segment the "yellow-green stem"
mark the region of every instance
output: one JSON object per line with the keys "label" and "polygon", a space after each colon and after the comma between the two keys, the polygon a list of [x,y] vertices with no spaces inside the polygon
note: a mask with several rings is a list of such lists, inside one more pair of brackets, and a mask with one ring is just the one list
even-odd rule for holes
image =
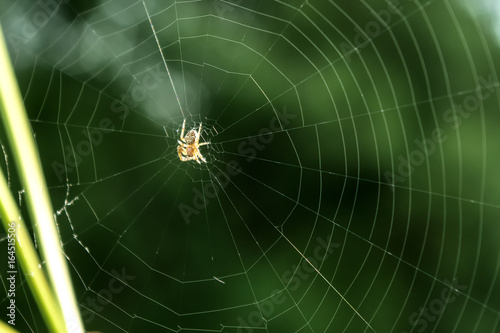
{"label": "yellow-green stem", "polygon": [[[15,223],[14,233],[7,232],[13,234],[15,243],[11,243],[8,237],[8,244],[15,244],[16,260],[20,264],[26,280],[40,309],[43,314],[50,331],[57,332],[63,332],[65,329],[65,324],[61,310],[56,302],[52,291],[41,268],[42,267],[25,224],[20,215],[14,199],[8,187],[3,173],[0,171],[0,214],[4,227],[8,231],[12,224]],[[15,264],[11,269],[18,270]]]}
{"label": "yellow-green stem", "polygon": [[37,150],[36,150],[33,136],[9,57],[3,36],[3,32],[0,25],[0,71],[2,77],[0,81],[0,111],[8,139],[14,156],[14,161],[25,190],[25,195],[29,213],[34,225],[44,261],[45,260],[49,279],[66,324],[67,332],[83,332],[83,326],[78,309],[65,259],[62,250],[54,219],[52,206],[50,201]]}
{"label": "yellow-green stem", "polygon": [[11,326],[2,321],[0,321],[0,332],[7,333],[18,333],[18,331],[16,330]]}

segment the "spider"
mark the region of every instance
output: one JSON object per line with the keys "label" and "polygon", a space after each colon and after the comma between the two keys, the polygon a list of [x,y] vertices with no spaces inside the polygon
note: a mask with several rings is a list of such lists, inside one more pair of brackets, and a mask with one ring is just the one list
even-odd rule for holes
{"label": "spider", "polygon": [[181,161],[185,161],[196,160],[201,165],[200,159],[206,163],[205,159],[200,152],[199,148],[200,146],[209,144],[210,142],[199,143],[200,135],[202,127],[202,123],[200,123],[198,131],[191,129],[184,137],[186,119],[184,119],[180,140],[178,140],[179,146],[178,144],[177,150],[179,157]]}

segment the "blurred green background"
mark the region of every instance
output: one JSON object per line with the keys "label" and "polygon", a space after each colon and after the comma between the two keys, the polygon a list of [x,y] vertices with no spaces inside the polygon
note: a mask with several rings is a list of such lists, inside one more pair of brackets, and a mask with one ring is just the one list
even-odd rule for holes
{"label": "blurred green background", "polygon": [[[86,329],[107,332],[343,332],[497,332],[500,318],[499,257],[500,124],[498,4],[486,1],[259,1],[255,0],[151,1],[0,1],[1,22],[39,151]],[[200,142],[211,142],[200,149],[207,163],[181,162],[176,151],[184,118],[187,131],[202,125]],[[25,283],[17,300],[19,317],[16,328],[23,332],[42,332],[46,329]],[[13,195],[22,190],[9,159],[10,151],[2,128],[0,139],[5,149],[0,168],[10,174]],[[336,290],[370,323],[371,329],[341,297]],[[0,275],[7,271],[2,260]]]}

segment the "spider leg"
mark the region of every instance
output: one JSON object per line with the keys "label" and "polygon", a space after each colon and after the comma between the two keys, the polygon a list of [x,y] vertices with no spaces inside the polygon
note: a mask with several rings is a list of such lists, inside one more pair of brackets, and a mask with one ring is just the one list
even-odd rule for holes
{"label": "spider leg", "polygon": [[199,143],[198,146],[200,146],[210,144],[210,142],[202,142],[204,143]]}
{"label": "spider leg", "polygon": [[178,155],[181,161],[185,161],[185,156],[182,155],[185,155],[185,149],[181,146],[179,146],[177,147]]}
{"label": "spider leg", "polygon": [[186,120],[185,118],[183,122],[182,130],[180,138],[183,142],[184,140],[185,126]]}
{"label": "spider leg", "polygon": [[199,128],[197,132],[195,131],[196,134],[195,139],[195,144],[198,144],[200,136],[201,136],[202,123],[200,122]]}
{"label": "spider leg", "polygon": [[178,153],[180,154],[179,157],[181,161],[189,161],[195,159],[195,157],[194,156],[188,157],[187,155],[185,156],[186,155],[181,155],[181,152]]}

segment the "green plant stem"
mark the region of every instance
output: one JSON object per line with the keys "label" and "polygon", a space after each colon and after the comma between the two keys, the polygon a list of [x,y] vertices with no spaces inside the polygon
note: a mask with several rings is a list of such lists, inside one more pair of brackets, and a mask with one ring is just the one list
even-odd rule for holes
{"label": "green plant stem", "polygon": [[19,333],[18,331],[14,329],[11,325],[9,325],[2,321],[0,321],[0,332],[5,333]]}
{"label": "green plant stem", "polygon": [[41,268],[41,264],[25,224],[20,215],[14,199],[8,187],[3,173],[0,172],[0,216],[6,230],[10,228],[10,223],[15,222],[15,241],[16,258],[24,272],[24,276],[42,313],[45,313],[44,317],[50,330],[56,332],[61,332],[65,330],[65,324],[61,310],[56,302],[52,291]]}
{"label": "green plant stem", "polygon": [[1,26],[0,27],[0,72],[2,76],[0,83],[0,109],[9,142],[11,146],[19,176],[24,187],[28,209],[31,218],[34,224],[43,257],[45,261],[50,282],[66,323],[66,330],[72,332],[83,332],[83,326],[74,294],[69,273],[60,243],[54,219],[52,206],[48,195],[48,191],[42,171],[41,164],[35,145],[30,126],[9,57],[5,43]]}

